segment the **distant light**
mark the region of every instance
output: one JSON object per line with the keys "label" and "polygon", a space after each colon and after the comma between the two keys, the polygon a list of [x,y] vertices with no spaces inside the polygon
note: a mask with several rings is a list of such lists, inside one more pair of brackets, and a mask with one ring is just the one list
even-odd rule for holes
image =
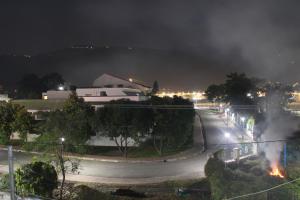
{"label": "distant light", "polygon": [[64,142],[66,140],[64,139],[66,138],[62,137],[60,138],[61,142]]}
{"label": "distant light", "polygon": [[60,86],[59,85],[58,90],[63,91],[64,90],[64,86]]}
{"label": "distant light", "polygon": [[226,108],[225,111],[228,112],[231,110],[228,108]]}
{"label": "distant light", "polygon": [[253,95],[251,93],[247,93],[247,97],[251,97]]}
{"label": "distant light", "polygon": [[224,134],[225,138],[230,138],[230,133],[226,132]]}
{"label": "distant light", "polygon": [[131,78],[128,79],[130,80],[128,81],[133,82],[133,79]]}
{"label": "distant light", "polygon": [[241,117],[241,121],[244,122],[245,121],[245,117]]}

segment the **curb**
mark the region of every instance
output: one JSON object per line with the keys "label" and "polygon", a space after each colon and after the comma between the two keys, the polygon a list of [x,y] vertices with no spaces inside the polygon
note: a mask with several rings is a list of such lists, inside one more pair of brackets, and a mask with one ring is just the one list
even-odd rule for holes
{"label": "curb", "polygon": [[[99,158],[85,157],[69,155],[65,155],[64,157],[81,160],[96,161],[102,162],[119,163],[145,163],[164,162],[174,162],[176,161],[189,159],[197,156],[202,154],[201,150],[200,152],[192,153],[191,155],[178,157],[177,158],[167,157],[158,159],[148,160],[142,160],[124,159],[119,159]],[[33,154],[38,155],[43,155],[43,153],[37,152],[31,152],[23,150],[13,149],[13,152],[17,152]],[[7,148],[0,147],[0,151],[1,150],[7,151]],[[52,155],[54,154],[49,154]]]}

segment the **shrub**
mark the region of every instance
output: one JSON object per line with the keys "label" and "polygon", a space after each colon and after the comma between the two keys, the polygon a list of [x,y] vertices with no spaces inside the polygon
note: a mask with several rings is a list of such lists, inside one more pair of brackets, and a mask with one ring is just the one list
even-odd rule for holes
{"label": "shrub", "polygon": [[22,166],[21,168],[17,169],[15,174],[16,184],[16,188],[17,194],[22,195],[20,196],[36,195],[46,197],[52,197],[52,192],[57,186],[57,174],[54,167],[53,166],[49,164],[44,162],[37,161]]}

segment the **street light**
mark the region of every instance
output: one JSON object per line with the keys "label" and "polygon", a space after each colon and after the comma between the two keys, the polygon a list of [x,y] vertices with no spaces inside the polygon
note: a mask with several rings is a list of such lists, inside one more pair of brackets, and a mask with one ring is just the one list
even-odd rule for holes
{"label": "street light", "polygon": [[245,122],[245,117],[241,117],[241,121],[244,122]]}
{"label": "street light", "polygon": [[128,79],[130,80],[128,81],[133,82],[133,79],[131,78]]}
{"label": "street light", "polygon": [[230,137],[230,133],[226,132],[224,134],[225,138],[229,139]]}
{"label": "street light", "polygon": [[60,139],[62,144],[65,140],[65,139],[66,138],[62,137]]}
{"label": "street light", "polygon": [[60,85],[59,87],[58,85],[58,90],[61,91],[65,90],[64,89],[64,86]]}

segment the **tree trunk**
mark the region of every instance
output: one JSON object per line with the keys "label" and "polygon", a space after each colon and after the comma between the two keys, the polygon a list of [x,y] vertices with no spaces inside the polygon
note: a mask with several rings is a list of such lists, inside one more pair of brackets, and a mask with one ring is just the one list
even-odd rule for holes
{"label": "tree trunk", "polygon": [[159,150],[160,152],[159,153],[161,157],[163,154],[163,138],[161,135],[160,140],[160,145]]}
{"label": "tree trunk", "polygon": [[154,149],[158,152],[156,153],[160,154],[160,151],[158,147],[157,146],[156,141],[156,137],[157,136],[153,135],[153,143]]}
{"label": "tree trunk", "polygon": [[125,138],[125,146],[124,150],[125,156],[127,159],[128,153],[128,142],[127,133],[126,131]]}

